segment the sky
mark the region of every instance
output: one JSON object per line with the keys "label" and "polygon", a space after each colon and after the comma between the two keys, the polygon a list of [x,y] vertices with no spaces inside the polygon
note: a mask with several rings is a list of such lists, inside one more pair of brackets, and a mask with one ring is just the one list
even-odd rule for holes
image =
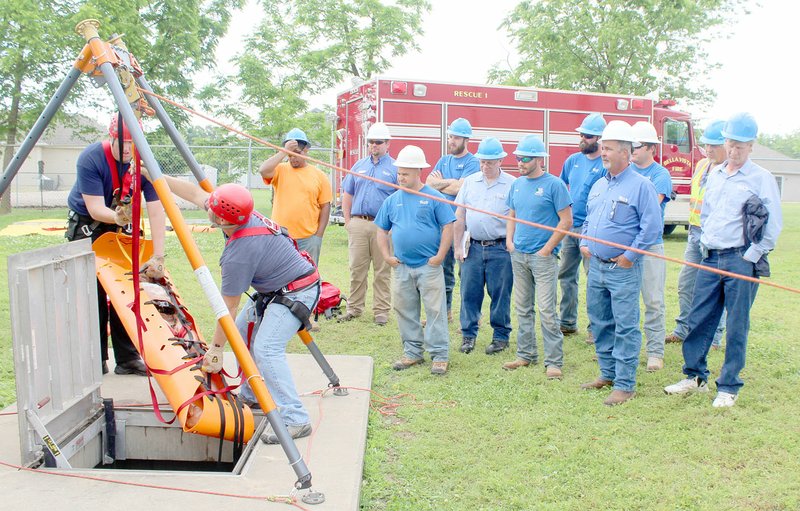
{"label": "sky", "polygon": [[[726,118],[735,112],[748,111],[756,117],[761,133],[785,134],[800,130],[800,102],[796,96],[800,93],[800,73],[794,51],[799,42],[793,34],[798,31],[797,21],[800,17],[800,2],[788,0],[761,0],[760,6],[749,7],[750,14],[740,13],[727,29],[731,38],[714,41],[707,46],[709,62],[697,62],[698,69],[711,63],[719,63],[722,67],[711,72],[707,85],[718,94],[710,108],[685,107],[701,125],[714,118]],[[489,69],[496,63],[515,62],[514,45],[498,25],[520,0],[435,0],[423,23],[424,34],[418,41],[420,51],[397,58],[383,76],[405,79],[480,84],[485,83]],[[229,33],[221,42],[217,54],[221,70],[241,47],[243,37],[253,29],[261,15],[255,1],[249,0],[247,7],[234,16]],[[311,106],[334,105],[336,93],[350,88],[348,82],[334,87],[326,93],[311,99]]]}

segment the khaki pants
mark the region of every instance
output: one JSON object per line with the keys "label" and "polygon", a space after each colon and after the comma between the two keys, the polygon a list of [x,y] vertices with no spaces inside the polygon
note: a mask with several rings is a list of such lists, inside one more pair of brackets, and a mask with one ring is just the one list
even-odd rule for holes
{"label": "khaki pants", "polygon": [[347,225],[350,274],[350,293],[347,303],[347,312],[356,315],[361,315],[364,311],[366,299],[368,274],[371,262],[373,267],[373,308],[374,314],[388,316],[391,305],[391,267],[384,259],[380,251],[377,240],[377,227],[374,222],[359,218],[352,218]]}

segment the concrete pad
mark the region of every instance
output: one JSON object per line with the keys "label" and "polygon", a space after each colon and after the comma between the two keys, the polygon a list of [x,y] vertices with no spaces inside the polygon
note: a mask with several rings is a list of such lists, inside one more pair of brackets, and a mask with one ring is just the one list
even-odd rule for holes
{"label": "concrete pad", "polygon": [[[297,478],[280,445],[266,445],[255,438],[250,442],[257,444],[241,475],[205,472],[107,470],[46,470],[74,476],[60,477],[39,472],[19,471],[0,465],[3,509],[24,509],[35,503],[36,508],[79,509],[89,511],[122,506],[131,509],[171,509],[176,506],[206,509],[217,507],[243,506],[247,509],[286,510],[286,504],[266,501],[266,497],[288,494]],[[317,510],[358,510],[362,477],[370,396],[368,392],[351,390],[348,396],[334,396],[330,392],[323,398],[309,394],[327,387],[328,382],[311,355],[289,355],[288,359],[304,404],[311,416],[314,427],[313,436],[297,440],[296,444],[312,474],[312,489],[325,495],[325,503],[312,505],[297,501],[302,507]],[[120,404],[150,404],[147,379],[135,376],[117,376],[112,372],[103,378],[102,397],[111,397]],[[344,386],[371,388],[373,362],[369,356],[326,356]],[[0,416],[0,461],[19,465],[20,460],[17,416]],[[133,483],[183,489],[183,491],[129,485]],[[194,491],[218,492],[225,495],[198,494]],[[109,483],[100,479],[118,481],[126,484]],[[225,362],[233,362],[233,356],[227,356]],[[233,496],[257,498],[245,500]],[[16,411],[14,405],[5,411]]]}

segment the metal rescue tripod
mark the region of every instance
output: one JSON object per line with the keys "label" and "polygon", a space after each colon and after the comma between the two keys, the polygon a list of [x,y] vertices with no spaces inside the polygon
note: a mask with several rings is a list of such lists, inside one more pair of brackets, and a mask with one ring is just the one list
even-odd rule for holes
{"label": "metal rescue tripod", "polygon": [[[107,85],[130,132],[160,200],[219,323],[230,343],[244,374],[275,433],[297,477],[294,488],[310,490],[301,498],[305,503],[316,504],[324,501],[324,494],[311,490],[311,474],[280,416],[276,406],[238,330],[175,202],[158,164],[139,124],[133,104],[139,112],[154,112],[202,188],[209,193],[213,189],[205,174],[182,138],[158,99],[151,94],[145,94],[148,107],[139,91],[153,92],[134,56],[129,53],[120,36],[115,36],[108,42],[103,41],[98,35],[99,21],[90,19],[79,22],[75,31],[87,40],[72,68],[50,100],[7,167],[0,182],[0,195],[6,193],[14,177],[82,73],[87,73],[98,87]],[[301,330],[298,334],[327,378],[336,395],[347,395],[347,390],[340,387],[339,379],[307,331]]]}

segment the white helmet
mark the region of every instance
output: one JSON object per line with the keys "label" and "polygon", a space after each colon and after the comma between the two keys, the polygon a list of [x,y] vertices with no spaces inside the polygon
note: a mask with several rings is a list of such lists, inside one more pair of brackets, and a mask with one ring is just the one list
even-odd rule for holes
{"label": "white helmet", "polygon": [[381,122],[375,122],[369,129],[367,135],[367,140],[391,140],[391,135],[389,129],[387,125]]}
{"label": "white helmet", "polygon": [[640,143],[659,144],[660,142],[655,128],[650,122],[640,121],[635,123],[632,128],[635,139],[635,141]]}
{"label": "white helmet", "polygon": [[430,167],[430,165],[426,162],[424,153],[421,148],[413,145],[406,145],[399,153],[394,165],[399,168],[414,168],[421,169]]}
{"label": "white helmet", "polygon": [[612,140],[628,142],[632,143],[636,142],[632,127],[627,122],[619,120],[611,120],[604,129],[601,136],[601,140]]}

